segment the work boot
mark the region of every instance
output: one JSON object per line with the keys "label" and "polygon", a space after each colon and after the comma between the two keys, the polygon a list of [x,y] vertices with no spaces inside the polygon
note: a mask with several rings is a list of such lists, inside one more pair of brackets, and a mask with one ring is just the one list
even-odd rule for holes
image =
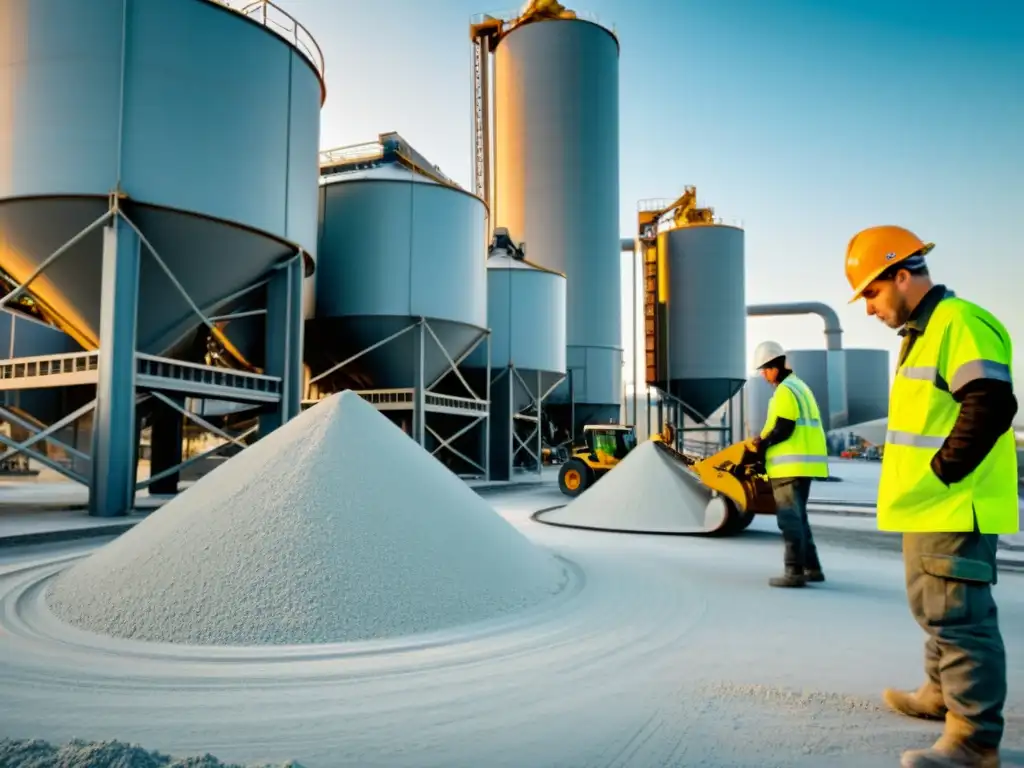
{"label": "work boot", "polygon": [[925,682],[916,692],[911,692],[894,689],[884,689],[882,696],[884,703],[898,713],[917,718],[933,720],[944,720],[947,711],[940,688],[930,682]]}
{"label": "work boot", "polygon": [[818,583],[825,581],[825,577],[821,568],[808,568],[804,570],[805,580],[809,583],[813,582]]}
{"label": "work boot", "polygon": [[789,588],[804,587],[806,584],[806,578],[802,568],[787,566],[783,576],[779,577],[774,577],[769,580],[770,586],[775,587]]}
{"label": "work boot", "polygon": [[901,768],[1000,768],[1001,762],[998,748],[976,746],[951,736],[943,735],[931,748],[920,750],[908,750],[901,755]]}

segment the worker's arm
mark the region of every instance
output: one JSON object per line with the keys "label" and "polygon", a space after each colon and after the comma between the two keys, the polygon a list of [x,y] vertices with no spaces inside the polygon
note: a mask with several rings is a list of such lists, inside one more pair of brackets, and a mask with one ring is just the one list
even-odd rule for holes
{"label": "worker's arm", "polygon": [[993,319],[975,314],[953,320],[948,330],[947,347],[949,351],[940,362],[940,373],[948,384],[951,394],[960,405],[960,410],[951,432],[931,461],[932,469],[940,480],[947,485],[962,481],[978,467],[992,449],[999,438],[1011,429],[1018,405],[1013,389],[1011,370],[1012,350],[1008,333]]}
{"label": "worker's arm", "polygon": [[773,445],[780,444],[791,437],[795,429],[796,424],[794,420],[781,417],[777,417],[774,425],[768,434],[762,437],[759,443],[759,447],[762,452]]}
{"label": "worker's arm", "polygon": [[796,422],[799,417],[799,405],[793,392],[787,386],[778,386],[773,396],[769,415],[758,442],[758,449],[761,454],[770,447],[781,443],[790,438],[795,430]]}

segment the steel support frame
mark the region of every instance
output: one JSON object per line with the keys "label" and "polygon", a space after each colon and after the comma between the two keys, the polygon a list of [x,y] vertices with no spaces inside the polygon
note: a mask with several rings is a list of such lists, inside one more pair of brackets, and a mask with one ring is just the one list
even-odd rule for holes
{"label": "steel support frame", "polygon": [[[195,457],[142,483],[136,483],[137,454],[136,411],[140,400],[136,385],[137,320],[142,256],[144,248],[200,320],[211,332],[214,328],[209,312],[262,285],[268,285],[268,336],[274,319],[285,327],[282,339],[268,340],[268,363],[282,370],[282,398],[270,424],[272,429],[298,413],[301,395],[301,356],[302,328],[301,315],[302,250],[275,267],[271,275],[203,310],[198,307],[143,233],[122,208],[120,201],[128,197],[116,189],[109,197],[108,210],[44,259],[25,280],[0,299],[0,309],[29,289],[30,285],[63,255],[100,226],[103,230],[98,366],[95,401],[20,444],[0,434],[0,442],[9,448],[5,456],[22,453],[89,488],[89,515],[100,517],[127,516],[133,510],[136,490],[195,461]],[[30,447],[85,413],[94,410],[90,474],[88,478],[53,461]],[[183,412],[187,418],[230,442],[245,447],[241,440],[225,433],[152,388],[148,394]]]}
{"label": "steel support frame", "polygon": [[0,408],[0,419],[16,425],[35,433],[21,444],[0,433],[0,441],[9,449],[0,456],[0,461],[22,454],[57,472],[72,481],[87,485],[89,481],[87,477],[32,449],[32,446],[39,442],[49,442],[82,459],[91,461],[91,456],[57,439],[53,435],[63,428],[70,425],[90,412],[94,410],[97,401],[93,400],[52,424],[41,428],[19,417],[5,408]]}
{"label": "steel support frame", "polygon": [[[491,454],[495,462],[502,462],[503,466],[497,469],[502,479],[511,479],[515,471],[516,460],[523,451],[535,461],[537,476],[543,473],[543,442],[542,423],[543,403],[551,392],[565,380],[566,374],[560,377],[543,392],[542,372],[536,371],[525,375],[536,377],[535,388],[530,387],[523,375],[513,364],[502,369],[490,377],[490,386],[493,393],[496,384],[508,379],[508,385],[502,397],[507,393],[508,401],[502,403],[502,417],[509,416],[507,445],[502,437],[498,439],[503,445],[495,446],[502,453],[497,456]],[[521,438],[516,429],[516,422],[529,422],[533,426],[526,438]],[[528,401],[518,410],[514,407],[517,390],[527,395]],[[496,402],[491,400],[491,417],[495,418]]]}
{"label": "steel support frame", "polygon": [[[411,391],[412,398],[408,408],[402,408],[400,402],[385,410],[409,410],[412,414],[412,438],[426,450],[426,437],[428,433],[439,443],[430,453],[436,457],[445,449],[479,471],[482,478],[488,481],[490,473],[490,331],[484,328],[468,349],[454,359],[431,327],[429,318],[421,316],[408,325],[310,378],[307,383],[306,402],[312,393],[308,388],[334,374],[366,355],[391,343],[410,332],[415,336],[414,369],[412,386],[405,391]],[[453,374],[474,403],[485,406],[484,412],[469,410],[454,413],[471,420],[446,438],[428,424],[427,415],[432,412],[453,413],[452,409],[440,410],[431,406],[428,395],[441,395],[434,390],[442,381]],[[487,365],[486,388],[483,398],[476,392],[461,371],[461,365],[484,342],[487,347]],[[454,442],[479,426],[483,427],[483,462],[470,458],[453,446]],[[423,374],[428,338],[440,350],[446,361],[446,369],[429,383]],[[382,393],[389,390],[363,390],[358,393],[372,401],[374,393]]]}

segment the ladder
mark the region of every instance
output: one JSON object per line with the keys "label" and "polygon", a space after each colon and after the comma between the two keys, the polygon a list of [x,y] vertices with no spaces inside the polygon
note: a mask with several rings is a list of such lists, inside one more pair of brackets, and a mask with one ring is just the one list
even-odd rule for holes
{"label": "ladder", "polygon": [[472,51],[473,125],[474,159],[474,194],[481,198],[485,203],[490,204],[489,151],[490,138],[489,113],[489,83],[488,36],[480,35],[473,39]]}

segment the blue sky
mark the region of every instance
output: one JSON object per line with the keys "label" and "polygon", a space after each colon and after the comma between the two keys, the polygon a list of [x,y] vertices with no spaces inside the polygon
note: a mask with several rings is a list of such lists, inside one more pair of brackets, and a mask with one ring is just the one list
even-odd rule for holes
{"label": "blue sky", "polygon": [[[863,305],[847,306],[848,290],[842,268],[846,242],[859,228],[884,223],[901,223],[938,244],[931,258],[934,277],[997,314],[1024,346],[1020,231],[1024,224],[1024,1],[982,0],[970,4],[945,0],[674,0],[588,0],[572,9],[594,13],[615,25],[620,38],[621,170],[620,215],[622,235],[633,235],[637,199],[676,196],[685,184],[696,184],[702,200],[723,217],[742,219],[747,232],[747,302],[826,301],[840,312],[847,346],[897,349],[894,333],[864,314]],[[385,5],[347,0],[275,0],[312,31],[326,56],[329,96],[323,112],[323,147],[372,140],[379,133],[395,129],[457,181],[470,185],[470,58],[467,19],[477,12],[503,10],[471,0],[393,0]],[[820,347],[824,340],[816,318],[753,319],[749,324],[748,346],[771,337],[790,347]],[[1017,378],[1024,381],[1024,365],[1016,363]]]}

